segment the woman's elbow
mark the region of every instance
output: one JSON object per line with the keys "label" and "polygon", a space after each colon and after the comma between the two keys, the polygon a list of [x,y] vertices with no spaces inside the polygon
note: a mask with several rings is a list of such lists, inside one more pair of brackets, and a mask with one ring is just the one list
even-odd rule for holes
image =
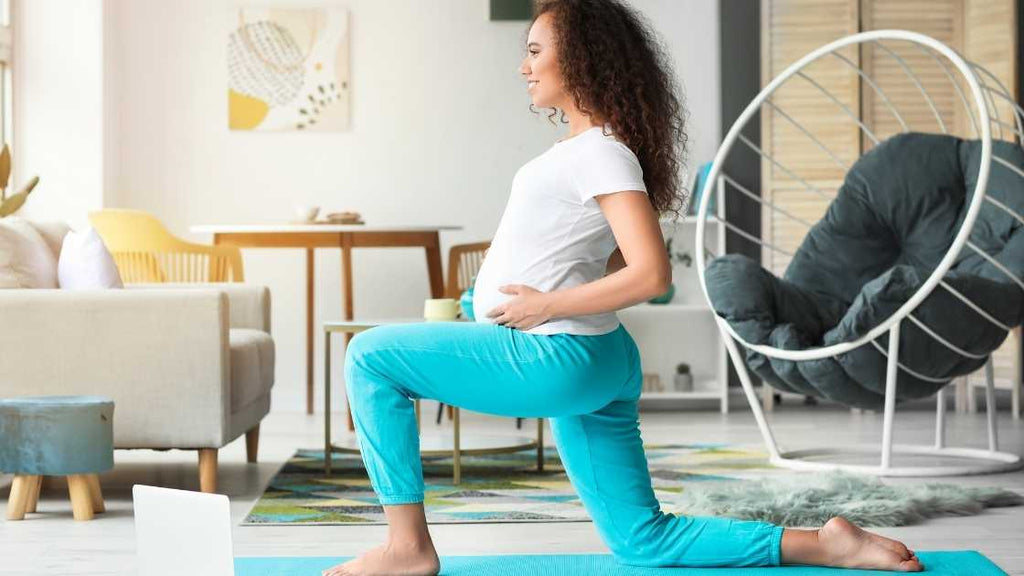
{"label": "woman's elbow", "polygon": [[650,275],[651,281],[651,292],[650,299],[665,294],[670,288],[672,279],[671,270],[668,266],[663,267],[659,267]]}

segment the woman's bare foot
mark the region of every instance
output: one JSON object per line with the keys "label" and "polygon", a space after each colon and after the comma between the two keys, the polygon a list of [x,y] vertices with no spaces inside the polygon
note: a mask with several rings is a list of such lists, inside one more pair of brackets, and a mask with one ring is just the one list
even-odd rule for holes
{"label": "woman's bare foot", "polygon": [[923,566],[913,552],[900,542],[863,530],[841,517],[835,517],[830,520],[818,531],[817,538],[824,554],[824,558],[829,566],[862,569],[877,569],[898,571],[915,572],[923,570]]}
{"label": "woman's bare foot", "polygon": [[322,576],[436,576],[440,569],[440,562],[433,545],[429,542],[422,544],[398,544],[390,542],[372,549],[347,562],[323,571]]}

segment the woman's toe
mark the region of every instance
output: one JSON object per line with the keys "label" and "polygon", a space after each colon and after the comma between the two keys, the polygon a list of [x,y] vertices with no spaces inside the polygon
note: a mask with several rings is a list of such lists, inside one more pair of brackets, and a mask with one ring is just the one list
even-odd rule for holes
{"label": "woman's toe", "polygon": [[899,565],[899,570],[909,572],[918,572],[923,570],[923,566],[917,558],[913,558],[913,559],[901,561]]}

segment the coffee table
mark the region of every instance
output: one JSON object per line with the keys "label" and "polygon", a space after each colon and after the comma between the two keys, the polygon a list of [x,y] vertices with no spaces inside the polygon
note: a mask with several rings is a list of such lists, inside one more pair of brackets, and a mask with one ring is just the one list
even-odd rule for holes
{"label": "coffee table", "polygon": [[[453,484],[461,483],[461,455],[491,455],[536,449],[538,471],[543,471],[544,458],[544,418],[537,418],[537,439],[520,436],[485,436],[479,435],[463,440],[460,435],[460,409],[453,406],[453,439],[432,437],[420,438],[420,452],[423,457],[453,457]],[[326,321],[323,325],[325,335],[325,377],[324,382],[325,446],[324,450],[325,474],[331,474],[331,454],[336,453],[360,453],[357,439],[353,437],[339,445],[333,444],[331,438],[331,334],[338,333],[353,335],[371,328],[384,325],[425,322],[423,318],[400,318],[396,319]],[[422,429],[420,402],[416,398],[415,405],[418,428]]]}

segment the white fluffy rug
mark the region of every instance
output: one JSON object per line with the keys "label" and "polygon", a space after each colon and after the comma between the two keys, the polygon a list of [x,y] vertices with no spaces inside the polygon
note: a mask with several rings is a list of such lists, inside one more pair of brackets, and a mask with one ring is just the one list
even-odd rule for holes
{"label": "white fluffy rug", "polygon": [[898,526],[914,524],[931,517],[974,515],[989,507],[1015,506],[1024,504],[1024,497],[1017,493],[999,488],[967,487],[946,483],[908,484],[888,484],[874,478],[839,473],[803,474],[791,477],[754,481],[710,483],[686,488],[673,511],[688,515],[713,515],[749,520],[761,520],[785,526],[819,526],[835,515],[864,526]]}

